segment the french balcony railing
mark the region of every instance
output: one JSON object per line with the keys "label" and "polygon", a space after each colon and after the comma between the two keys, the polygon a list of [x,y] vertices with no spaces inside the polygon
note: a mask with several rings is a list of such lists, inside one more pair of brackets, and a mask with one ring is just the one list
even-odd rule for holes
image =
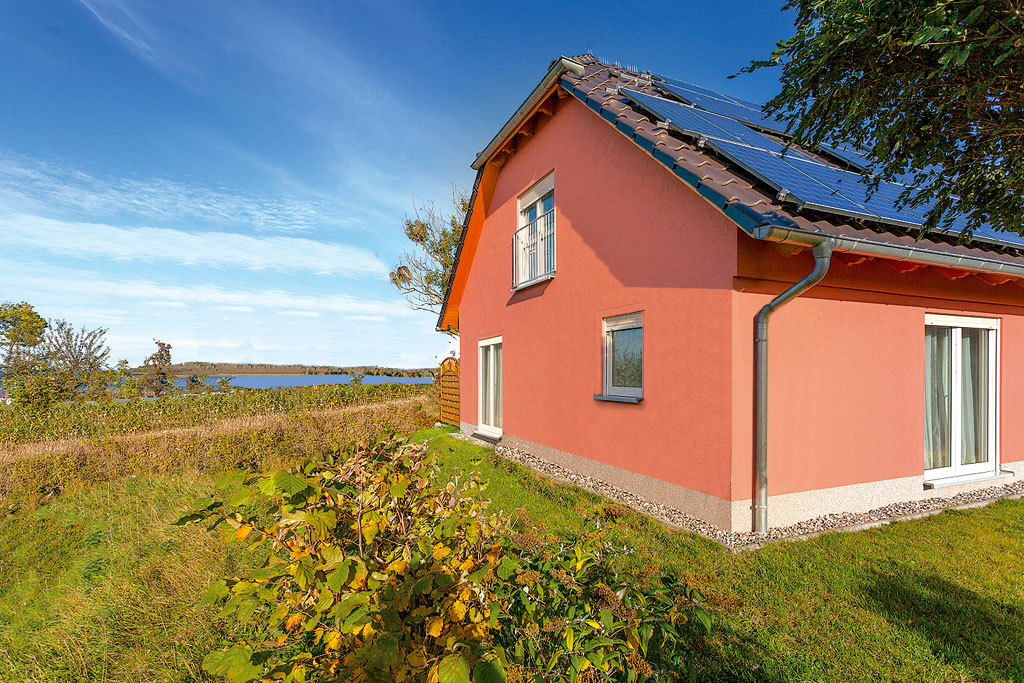
{"label": "french balcony railing", "polygon": [[515,279],[512,289],[519,289],[553,277],[556,267],[555,236],[555,221],[554,208],[514,232],[514,269]]}

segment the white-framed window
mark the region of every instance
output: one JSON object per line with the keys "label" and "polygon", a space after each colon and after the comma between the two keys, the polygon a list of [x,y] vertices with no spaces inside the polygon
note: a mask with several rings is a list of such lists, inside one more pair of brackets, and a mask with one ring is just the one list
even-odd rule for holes
{"label": "white-framed window", "polygon": [[477,432],[496,438],[502,435],[502,337],[494,337],[479,341],[479,345],[478,419]]}
{"label": "white-framed window", "polygon": [[931,314],[926,316],[925,341],[925,404],[924,471],[926,481],[968,475],[995,474],[998,470],[998,432],[999,320],[995,319]]}
{"label": "white-framed window", "polygon": [[554,194],[554,172],[551,172],[518,198],[518,222],[513,242],[514,254],[513,272],[514,276],[513,289],[525,287],[549,279],[554,276],[556,268],[556,249]]}
{"label": "white-framed window", "polygon": [[603,389],[605,397],[614,397],[639,399],[643,397],[643,333],[642,312],[605,318],[603,322],[604,348],[604,385]]}

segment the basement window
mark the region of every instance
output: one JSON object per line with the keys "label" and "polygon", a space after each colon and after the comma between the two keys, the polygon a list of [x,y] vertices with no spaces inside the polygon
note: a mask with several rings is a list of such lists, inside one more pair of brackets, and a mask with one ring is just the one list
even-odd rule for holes
{"label": "basement window", "polygon": [[518,228],[514,235],[514,276],[513,289],[523,288],[553,278],[556,268],[554,190],[554,173],[551,172],[519,197],[518,202],[519,209]]}

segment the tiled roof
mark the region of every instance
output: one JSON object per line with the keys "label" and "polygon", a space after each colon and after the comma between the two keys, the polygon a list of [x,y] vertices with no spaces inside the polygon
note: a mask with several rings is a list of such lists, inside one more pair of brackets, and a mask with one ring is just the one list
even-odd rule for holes
{"label": "tiled roof", "polygon": [[[671,94],[661,89],[651,73],[639,72],[602,62],[590,54],[569,58],[584,68],[582,76],[572,72],[563,73],[559,82],[562,86],[720,209],[743,229],[755,237],[761,237],[770,226],[790,227],[831,236],[852,238],[896,245],[925,247],[930,250],[1008,262],[1019,266],[1024,263],[1024,249],[994,244],[975,239],[969,246],[958,244],[957,236],[932,232],[919,240],[914,230],[883,223],[804,209],[776,198],[774,190],[708,148],[699,146],[697,141],[687,139],[652,120],[627,98],[617,93],[620,87],[656,96],[672,98]],[[829,159],[801,149],[822,162],[834,165]]]}
{"label": "tiled roof", "polygon": [[[480,231],[483,219],[474,214],[486,168],[491,168],[490,181],[492,185],[504,157],[514,152],[517,131],[553,92],[557,83],[720,210],[740,228],[756,238],[790,242],[806,246],[827,237],[836,238],[836,250],[944,267],[954,278],[974,272],[994,286],[1012,279],[1024,286],[1024,247],[989,242],[976,237],[970,244],[959,244],[958,235],[934,231],[920,238],[916,229],[800,207],[777,197],[777,191],[716,152],[650,118],[618,90],[624,88],[654,96],[674,98],[669,92],[662,90],[655,75],[602,62],[589,54],[553,61],[546,76],[472,164],[478,172],[437,329],[457,326],[457,312],[476,241],[470,237]],[[838,167],[833,160],[809,150],[797,149],[821,162]],[[468,256],[462,252],[468,243]]]}

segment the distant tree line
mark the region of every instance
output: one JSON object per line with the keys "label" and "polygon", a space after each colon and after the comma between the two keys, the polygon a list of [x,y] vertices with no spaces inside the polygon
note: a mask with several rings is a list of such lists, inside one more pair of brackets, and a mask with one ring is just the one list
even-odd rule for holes
{"label": "distant tree line", "polygon": [[279,375],[351,375],[356,374],[395,377],[431,377],[435,368],[396,368],[377,366],[314,366],[291,364],[239,363],[191,361],[172,365],[173,370],[180,376],[199,373],[209,376],[226,374]]}

